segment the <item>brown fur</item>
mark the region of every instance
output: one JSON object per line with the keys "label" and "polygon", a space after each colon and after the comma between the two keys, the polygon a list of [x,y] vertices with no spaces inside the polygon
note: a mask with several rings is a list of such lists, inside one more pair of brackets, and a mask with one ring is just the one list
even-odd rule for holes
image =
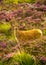
{"label": "brown fur", "polygon": [[42,36],[42,31],[39,29],[34,29],[25,31],[18,30],[17,34],[17,38],[20,40],[24,41],[29,40],[33,40],[38,38]]}

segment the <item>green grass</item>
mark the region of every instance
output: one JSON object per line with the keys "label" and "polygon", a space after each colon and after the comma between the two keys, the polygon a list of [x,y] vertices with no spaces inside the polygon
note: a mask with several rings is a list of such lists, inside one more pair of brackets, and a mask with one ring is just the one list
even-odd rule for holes
{"label": "green grass", "polygon": [[43,31],[43,35],[46,36],[46,29],[44,30]]}
{"label": "green grass", "polygon": [[37,0],[4,0],[4,3],[7,4],[14,3],[12,4],[24,3],[24,2],[29,3],[33,3]]}
{"label": "green grass", "polygon": [[26,53],[22,52],[22,53],[15,54],[14,56],[15,62],[16,60],[19,64],[20,65],[35,65],[35,61],[33,57],[30,55]]}
{"label": "green grass", "polygon": [[10,23],[6,23],[2,24],[0,22],[0,29],[2,32],[6,32],[7,31],[11,28],[11,24]]}
{"label": "green grass", "polygon": [[16,65],[17,62],[17,65],[36,65],[35,58],[32,56],[24,52],[20,52],[22,53],[19,52],[17,53],[15,53],[12,58],[10,58],[2,63],[4,64],[2,65]]}

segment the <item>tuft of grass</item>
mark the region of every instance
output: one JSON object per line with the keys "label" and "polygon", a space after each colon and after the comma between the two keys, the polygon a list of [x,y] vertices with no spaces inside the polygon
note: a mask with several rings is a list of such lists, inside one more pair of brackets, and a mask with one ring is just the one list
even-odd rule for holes
{"label": "tuft of grass", "polygon": [[3,62],[3,65],[36,65],[36,61],[35,57],[32,56],[24,52],[19,52],[15,54],[7,60]]}
{"label": "tuft of grass", "polygon": [[11,27],[10,23],[1,24],[0,22],[0,29],[3,33],[4,32],[8,31]]}
{"label": "tuft of grass", "polygon": [[34,57],[24,52],[20,52],[22,53],[18,52],[20,53],[15,54],[13,58],[14,58],[16,62],[18,62],[19,65],[36,65]]}

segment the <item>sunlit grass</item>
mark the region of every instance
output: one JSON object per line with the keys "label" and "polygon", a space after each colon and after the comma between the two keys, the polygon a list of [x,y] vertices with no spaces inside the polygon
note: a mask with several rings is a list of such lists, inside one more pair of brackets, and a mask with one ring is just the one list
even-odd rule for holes
{"label": "sunlit grass", "polygon": [[10,23],[6,23],[2,24],[0,22],[0,29],[2,32],[6,32],[7,31],[11,28],[11,24]]}
{"label": "sunlit grass", "polygon": [[35,62],[35,61],[34,57],[26,53],[22,52],[23,53],[17,52],[19,53],[15,54],[13,58],[15,59],[15,62],[16,60],[19,64],[20,65],[36,65]]}
{"label": "sunlit grass", "polygon": [[36,65],[36,61],[35,57],[24,52],[17,52],[19,53],[15,53],[12,57],[13,58],[10,58],[2,63],[4,64],[2,65],[9,65],[7,64],[11,65],[15,65],[13,64],[17,65],[15,64],[20,65]]}

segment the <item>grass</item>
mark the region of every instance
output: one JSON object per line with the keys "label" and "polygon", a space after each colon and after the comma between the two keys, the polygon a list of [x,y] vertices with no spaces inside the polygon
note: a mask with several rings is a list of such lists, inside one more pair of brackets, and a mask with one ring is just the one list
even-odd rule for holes
{"label": "grass", "polygon": [[[8,11],[9,13],[7,14],[11,13],[14,13],[14,9],[15,10],[15,14],[10,14],[11,17],[13,15],[15,17],[11,18],[11,19],[10,21],[8,16],[8,21],[6,20],[7,16],[4,21],[4,19],[1,19],[0,28],[1,32],[0,30],[1,34],[0,32],[0,41],[5,41],[7,44],[7,48],[3,48],[1,45],[0,49],[0,53],[2,53],[0,55],[2,59],[3,59],[1,55],[3,55],[7,54],[6,55],[12,52],[14,52],[12,53],[16,52],[16,50],[19,51],[16,49],[18,49],[22,51],[22,49],[26,52],[20,52],[14,54],[16,55],[12,55],[14,56],[9,58],[9,60],[7,57],[7,60],[6,58],[4,62],[0,61],[0,65],[42,65],[42,63],[40,63],[39,57],[42,56],[46,56],[46,20],[44,21],[43,21],[45,16],[45,20],[46,19],[46,12],[43,13],[45,14],[43,17],[42,15],[44,14],[42,14],[40,19],[39,14],[40,14],[44,11],[36,10],[33,9],[33,12],[31,7],[31,11],[30,8],[31,5],[27,3],[26,5],[26,3],[20,4],[21,2],[17,5],[12,5],[14,4],[12,3],[16,4],[15,3],[17,4],[18,2],[18,0],[6,0],[5,4],[4,2],[5,6],[2,4],[1,3],[0,10],[2,13],[2,9],[4,11],[3,9],[7,10],[6,11],[6,13],[4,12],[6,15]],[[14,33],[15,26],[17,29],[24,30],[30,30],[36,28],[38,28],[42,30],[43,31],[43,35],[42,38],[36,39],[37,40],[22,42],[24,41],[22,40],[23,41],[18,43],[19,44],[21,45],[18,47],[17,42],[18,40],[18,38],[16,38],[16,32]],[[33,3],[35,0],[32,0],[28,1],[30,0],[19,0],[22,1],[25,2],[23,1],[30,2],[30,1]],[[37,60],[38,64],[36,64],[36,60],[35,57],[37,57],[38,61]],[[32,15],[34,19],[32,21]],[[42,12],[38,14],[37,12]],[[10,24],[15,24],[13,26]],[[23,38],[25,38],[23,35],[22,33]],[[33,37],[37,36],[39,35],[36,35]],[[38,20],[37,17],[36,16],[38,16]],[[43,19],[43,20],[41,19],[42,17]],[[46,65],[46,63],[43,64]],[[17,9],[17,14],[16,12]],[[36,22],[35,20],[36,17]],[[20,17],[20,21],[19,19]],[[30,19],[31,17],[31,21]],[[27,36],[26,38],[28,38]],[[16,46],[17,44],[17,47]],[[32,56],[33,55],[35,56]]]}
{"label": "grass", "polygon": [[19,52],[15,54],[14,54],[12,58],[10,58],[6,61],[3,62],[3,65],[16,65],[16,63],[19,65],[36,65],[36,61],[34,56],[33,58],[33,56],[28,54],[24,52],[20,52],[22,53]]}

